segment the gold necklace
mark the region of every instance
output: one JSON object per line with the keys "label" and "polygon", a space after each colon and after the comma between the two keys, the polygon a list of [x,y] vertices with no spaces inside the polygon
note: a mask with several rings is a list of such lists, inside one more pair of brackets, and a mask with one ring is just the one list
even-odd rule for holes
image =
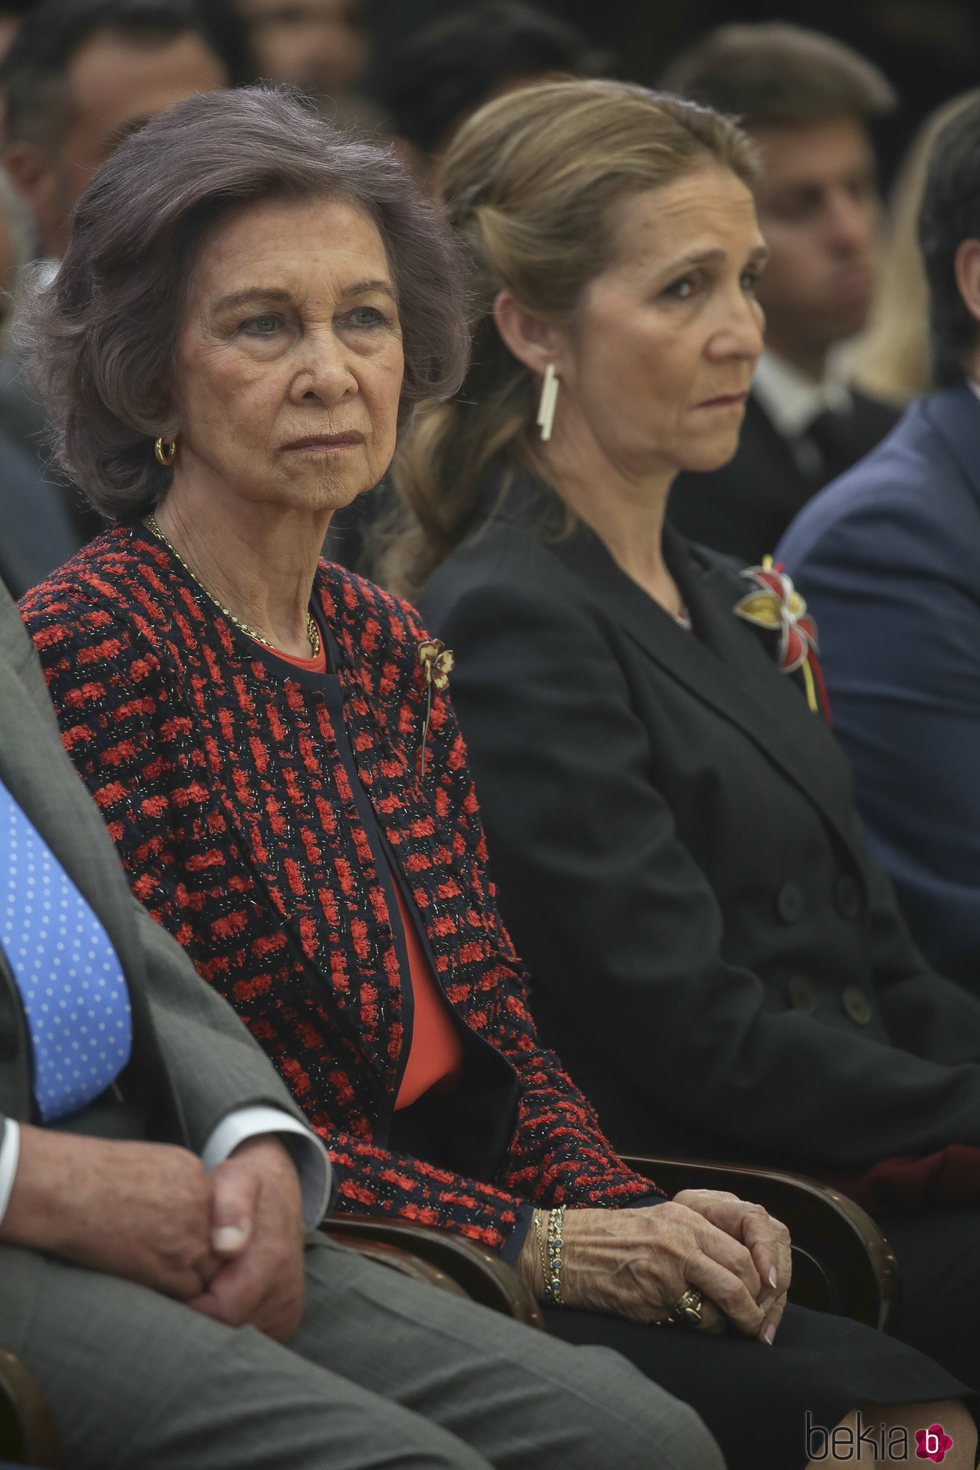
{"label": "gold necklace", "polygon": [[[195,583],[218,608],[231,623],[251,639],[276,652],[281,652],[274,643],[259,633],[229,610],[193,570],[181,554],[161,529],[154,514],[150,512],[144,522],[147,527],[169,550]],[[318,626],[312,614],[308,610],[307,619],[307,636],[310,644],[312,657],[317,659],[321,650],[321,641]]]}

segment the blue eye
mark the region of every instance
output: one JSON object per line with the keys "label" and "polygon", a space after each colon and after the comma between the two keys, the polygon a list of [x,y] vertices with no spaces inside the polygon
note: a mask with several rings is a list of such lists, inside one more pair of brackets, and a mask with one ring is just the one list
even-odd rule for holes
{"label": "blue eye", "polygon": [[750,268],[743,272],[741,279],[742,288],[749,294],[755,294],[757,288],[759,283],[761,272],[756,268]]}
{"label": "blue eye", "polygon": [[281,316],[271,313],[266,313],[253,317],[242,323],[241,330],[250,335],[261,337],[268,337],[273,335],[280,329],[282,322]]}
{"label": "blue eye", "polygon": [[349,319],[355,326],[368,328],[387,324],[387,318],[378,308],[371,306],[362,306],[353,309],[349,314]]}

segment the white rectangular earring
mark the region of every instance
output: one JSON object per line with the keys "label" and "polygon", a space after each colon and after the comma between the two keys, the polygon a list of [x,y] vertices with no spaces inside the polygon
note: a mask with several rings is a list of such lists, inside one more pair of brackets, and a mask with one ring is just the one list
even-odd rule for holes
{"label": "white rectangular earring", "polygon": [[552,363],[548,362],[543,378],[539,407],[536,421],[540,431],[541,441],[548,441],[551,437],[557,397],[560,380]]}

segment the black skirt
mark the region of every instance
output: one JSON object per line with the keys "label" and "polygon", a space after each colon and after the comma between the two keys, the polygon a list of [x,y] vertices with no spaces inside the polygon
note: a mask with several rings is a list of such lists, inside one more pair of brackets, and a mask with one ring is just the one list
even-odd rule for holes
{"label": "black skirt", "polygon": [[[972,1393],[952,1375],[912,1347],[851,1320],[789,1305],[772,1346],[733,1336],[650,1326],[592,1312],[561,1308],[545,1308],[548,1330],[570,1343],[604,1345],[618,1351],[662,1387],[697,1410],[722,1448],[729,1470],[754,1470],[761,1463],[791,1470],[822,1452],[821,1426],[829,1431],[858,1404],[893,1405],[961,1398],[973,1410]],[[880,1443],[882,1431],[873,1425]]]}

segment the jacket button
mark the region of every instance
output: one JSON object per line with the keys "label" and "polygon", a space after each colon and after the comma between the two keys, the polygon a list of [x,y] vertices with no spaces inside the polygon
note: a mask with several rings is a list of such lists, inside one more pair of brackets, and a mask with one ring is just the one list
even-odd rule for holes
{"label": "jacket button", "polygon": [[805,1013],[812,1013],[816,1008],[816,998],[812,984],[807,978],[801,975],[794,975],[789,980],[787,986],[790,1001],[793,1007]]}
{"label": "jacket button", "polygon": [[803,916],[804,904],[803,894],[798,884],[792,881],[787,881],[778,891],[775,902],[776,911],[780,919],[785,923],[789,924],[797,922]]}
{"label": "jacket button", "polygon": [[873,1013],[871,1004],[864,992],[855,987],[848,987],[843,992],[842,1001],[845,1012],[854,1023],[860,1025],[866,1025],[871,1021]]}
{"label": "jacket button", "polygon": [[835,900],[838,911],[845,918],[852,919],[858,916],[862,908],[861,892],[858,884],[854,878],[846,875],[838,878],[835,889]]}
{"label": "jacket button", "polygon": [[17,1055],[19,1048],[18,1035],[14,1032],[0,1030],[0,1060],[11,1060]]}

